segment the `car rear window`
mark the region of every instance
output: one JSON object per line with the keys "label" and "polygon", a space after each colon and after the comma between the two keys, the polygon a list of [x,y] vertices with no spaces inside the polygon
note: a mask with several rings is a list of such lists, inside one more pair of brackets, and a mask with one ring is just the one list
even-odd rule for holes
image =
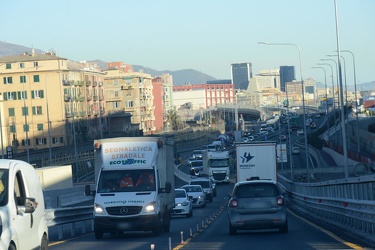
{"label": "car rear window", "polygon": [[238,186],[238,187],[235,194],[237,198],[248,198],[267,197],[273,197],[277,196],[278,193],[276,188],[275,185],[271,184],[265,184],[261,183],[263,184],[247,184]]}
{"label": "car rear window", "polygon": [[209,182],[207,181],[191,181],[191,184],[198,185],[199,185],[204,188],[209,188],[210,186],[209,187]]}

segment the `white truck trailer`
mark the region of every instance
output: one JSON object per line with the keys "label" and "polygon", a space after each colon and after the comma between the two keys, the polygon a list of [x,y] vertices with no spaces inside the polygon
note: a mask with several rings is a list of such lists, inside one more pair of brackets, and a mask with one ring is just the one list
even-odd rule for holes
{"label": "white truck trailer", "polygon": [[205,175],[206,175],[218,183],[229,183],[230,181],[230,165],[229,152],[227,151],[213,151],[205,150],[203,153],[203,171]]}
{"label": "white truck trailer", "polygon": [[236,143],[236,164],[237,182],[249,180],[254,179],[265,179],[270,180],[277,181],[277,167],[276,146],[276,142],[266,141],[268,142],[256,142],[240,143]]}
{"label": "white truck trailer", "polygon": [[85,188],[85,195],[95,195],[94,210],[94,225],[95,237],[98,239],[102,238],[104,233],[121,233],[125,231],[151,231],[155,235],[159,235],[161,231],[169,232],[170,228],[170,215],[172,210],[175,205],[174,188],[174,179],[173,144],[167,143],[165,139],[157,137],[122,137],[118,138],[103,139],[94,141],[94,154],[96,181],[96,190],[93,192],[88,184]]}

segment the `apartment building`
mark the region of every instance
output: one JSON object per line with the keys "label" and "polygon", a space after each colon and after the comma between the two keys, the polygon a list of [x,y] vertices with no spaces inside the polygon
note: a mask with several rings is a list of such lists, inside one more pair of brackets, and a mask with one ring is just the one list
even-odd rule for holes
{"label": "apartment building", "polygon": [[121,128],[117,128],[126,133],[131,132],[136,127],[144,134],[151,134],[155,133],[156,128],[154,123],[155,119],[154,111],[155,107],[154,103],[152,78],[151,75],[139,72],[133,72],[127,73],[120,69],[104,70],[105,76],[104,81],[106,92],[106,109],[109,116],[120,113],[122,112],[124,116],[130,116],[131,122],[124,122],[120,123]]}
{"label": "apartment building", "polygon": [[0,77],[4,80],[0,93],[0,110],[1,144],[2,148],[10,149],[15,153],[32,150],[71,145],[76,141],[77,143],[86,141],[90,138],[97,138],[101,134],[100,117],[105,113],[103,81],[103,75],[95,66],[91,66],[87,63],[77,63],[58,56],[53,52],[41,54],[37,54],[33,52],[20,55],[0,57]]}

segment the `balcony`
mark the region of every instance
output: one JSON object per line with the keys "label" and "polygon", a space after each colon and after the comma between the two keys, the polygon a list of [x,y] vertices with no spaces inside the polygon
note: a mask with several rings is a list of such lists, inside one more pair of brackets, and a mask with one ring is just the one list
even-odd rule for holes
{"label": "balcony", "polygon": [[64,101],[66,102],[70,102],[71,101],[71,97],[67,95],[64,95]]}
{"label": "balcony", "polygon": [[93,87],[94,87],[98,86],[98,82],[96,81],[93,82]]}
{"label": "balcony", "polygon": [[72,118],[73,117],[73,113],[71,112],[66,112],[66,118]]}
{"label": "balcony", "polygon": [[98,101],[98,96],[96,95],[94,95],[93,98],[94,101]]}
{"label": "balcony", "polygon": [[127,84],[128,85],[123,85],[121,86],[121,90],[129,90],[133,88],[133,85]]}
{"label": "balcony", "polygon": [[80,96],[77,98],[79,102],[81,102],[85,101],[85,97],[84,96]]}
{"label": "balcony", "polygon": [[86,81],[86,87],[87,87],[91,86],[91,81]]}
{"label": "balcony", "polygon": [[80,115],[81,117],[85,117],[86,115],[86,111],[80,111]]}
{"label": "balcony", "polygon": [[73,81],[63,80],[62,81],[63,86],[71,86],[72,82]]}
{"label": "balcony", "polygon": [[91,95],[87,95],[86,99],[88,100],[86,101],[91,101],[92,100],[92,96]]}
{"label": "balcony", "polygon": [[122,97],[110,97],[105,100],[107,101],[121,101],[122,99]]}

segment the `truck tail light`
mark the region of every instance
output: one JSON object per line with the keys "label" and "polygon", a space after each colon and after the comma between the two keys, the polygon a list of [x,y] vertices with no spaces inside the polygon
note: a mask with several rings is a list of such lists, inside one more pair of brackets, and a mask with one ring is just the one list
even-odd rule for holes
{"label": "truck tail light", "polygon": [[233,208],[237,208],[238,206],[238,200],[233,198],[231,199],[230,199],[229,203],[229,207]]}
{"label": "truck tail light", "polygon": [[277,197],[276,200],[276,204],[279,205],[284,205],[284,198],[282,197]]}

